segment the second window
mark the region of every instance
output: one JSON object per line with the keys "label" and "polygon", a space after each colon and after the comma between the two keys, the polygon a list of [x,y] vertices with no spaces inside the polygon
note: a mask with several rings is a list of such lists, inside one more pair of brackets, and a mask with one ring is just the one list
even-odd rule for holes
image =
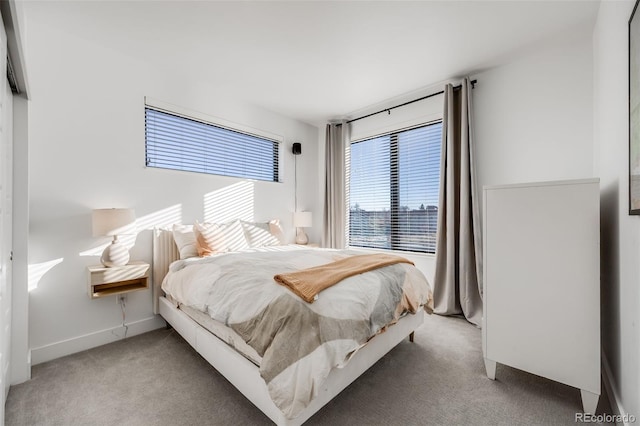
{"label": "second window", "polygon": [[350,151],[349,206],[349,245],[356,247],[435,253],[440,176],[440,158],[442,131],[442,122],[438,122],[351,143]]}

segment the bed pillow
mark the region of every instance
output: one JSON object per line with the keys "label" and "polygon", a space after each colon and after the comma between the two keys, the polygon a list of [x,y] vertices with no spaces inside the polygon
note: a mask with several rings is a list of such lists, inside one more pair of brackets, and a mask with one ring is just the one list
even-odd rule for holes
{"label": "bed pillow", "polygon": [[284,234],[284,232],[278,219],[274,219],[269,222],[269,227],[271,234],[275,236],[279,241],[281,245],[283,245],[287,244]]}
{"label": "bed pillow", "polygon": [[253,222],[241,221],[242,225],[248,245],[252,248],[271,246],[280,245],[281,243],[279,239],[271,232],[270,226],[270,222]]}
{"label": "bed pillow", "polygon": [[192,225],[188,225],[174,224],[172,229],[173,237],[180,254],[180,259],[185,259],[198,256],[198,252],[194,230]]}
{"label": "bed pillow", "polygon": [[198,254],[201,256],[206,256],[218,253],[241,250],[249,247],[241,224],[239,220],[235,220],[224,224],[208,223],[200,223],[196,222],[194,226],[194,231],[196,239]]}

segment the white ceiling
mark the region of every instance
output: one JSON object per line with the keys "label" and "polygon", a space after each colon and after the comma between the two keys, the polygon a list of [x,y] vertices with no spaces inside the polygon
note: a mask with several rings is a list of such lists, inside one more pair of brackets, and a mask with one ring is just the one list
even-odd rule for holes
{"label": "white ceiling", "polygon": [[169,70],[186,73],[185,85],[192,81],[210,81],[213,87],[278,113],[314,124],[342,117],[387,99],[432,85],[437,82],[470,74],[507,62],[524,50],[531,50],[572,34],[590,34],[600,2],[584,1],[387,1],[365,2],[360,1],[218,2],[196,1],[61,2],[55,1],[39,3],[37,7],[45,7],[52,20],[59,19],[60,25],[83,36]]}

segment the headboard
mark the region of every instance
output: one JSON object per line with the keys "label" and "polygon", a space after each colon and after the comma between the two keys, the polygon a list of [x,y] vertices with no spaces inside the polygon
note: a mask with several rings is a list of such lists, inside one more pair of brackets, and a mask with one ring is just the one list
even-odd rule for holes
{"label": "headboard", "polygon": [[152,278],[153,308],[154,314],[158,314],[159,299],[163,293],[161,288],[162,282],[168,272],[170,264],[174,261],[179,259],[179,252],[174,240],[173,234],[171,230],[157,228],[153,230],[153,271]]}

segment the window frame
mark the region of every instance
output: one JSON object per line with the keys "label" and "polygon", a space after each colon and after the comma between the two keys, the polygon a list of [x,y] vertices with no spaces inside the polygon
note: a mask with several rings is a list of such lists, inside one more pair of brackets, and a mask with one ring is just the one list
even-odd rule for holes
{"label": "window frame", "polygon": [[[437,124],[443,124],[443,117],[439,114],[431,114],[428,121],[414,122],[409,125],[391,130],[388,126],[381,133],[371,133],[349,141],[345,158],[347,164],[345,185],[346,189],[346,235],[347,247],[360,250],[394,252],[414,255],[435,257],[436,247],[434,246],[433,252],[427,251],[420,251],[398,248],[398,244],[400,224],[399,216],[400,212],[400,179],[398,139],[398,134],[408,131]],[[350,196],[351,176],[351,145],[385,136],[390,136],[390,149],[391,153],[389,162],[390,180],[389,188],[390,206],[390,233],[389,238],[391,248],[359,246],[351,244],[351,200]],[[438,194],[441,186],[441,174],[439,169]],[[439,166],[442,166],[442,152],[440,152]],[[392,166],[394,159],[396,167]],[[437,208],[440,209],[439,202]],[[444,126],[441,131],[444,132]]]}
{"label": "window frame", "polygon": [[[145,127],[144,146],[144,160],[145,168],[150,168],[160,170],[203,174],[211,176],[227,177],[260,182],[278,183],[282,183],[283,157],[282,153],[283,151],[284,137],[273,133],[213,116],[157,100],[149,97],[145,97],[143,106]],[[163,113],[187,120],[193,121],[231,132],[243,135],[262,139],[274,143],[273,158],[274,174],[277,175],[277,180],[270,180],[232,174],[225,174],[211,173],[206,171],[190,170],[149,165],[148,160],[147,130],[146,125],[147,109],[151,109]]]}

